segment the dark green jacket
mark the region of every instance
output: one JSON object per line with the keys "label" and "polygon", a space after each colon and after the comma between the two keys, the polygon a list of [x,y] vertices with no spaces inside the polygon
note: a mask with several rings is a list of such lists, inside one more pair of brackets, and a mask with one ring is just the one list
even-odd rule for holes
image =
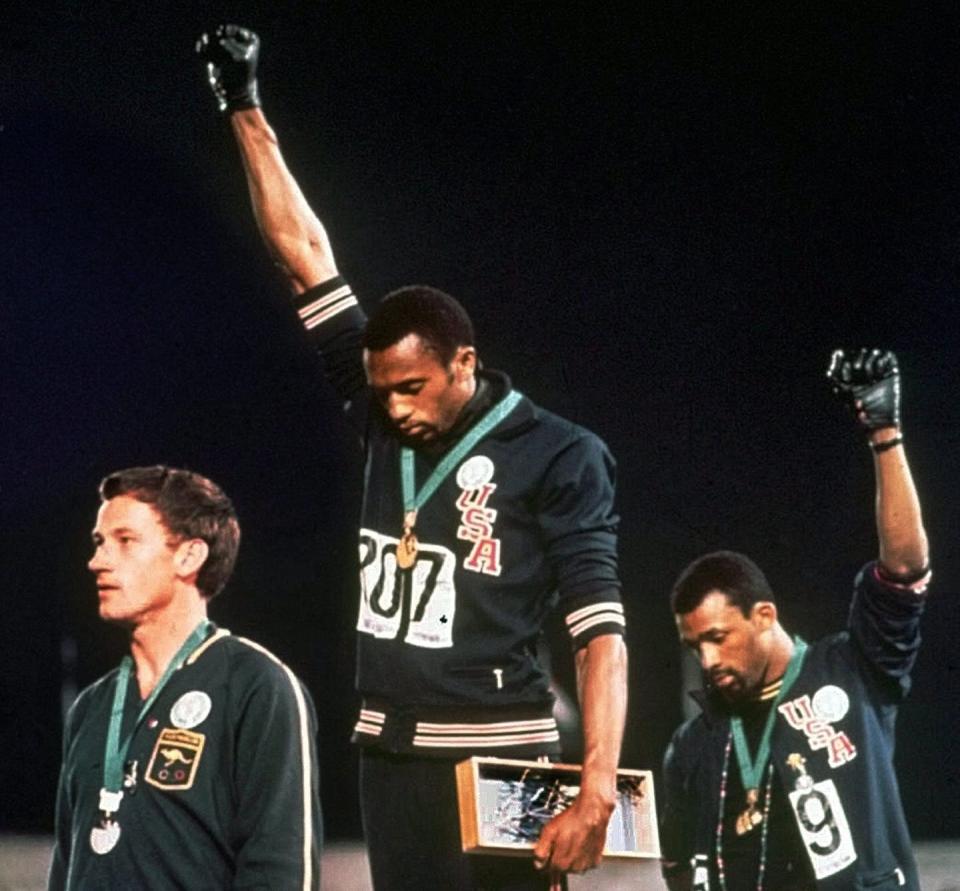
{"label": "dark green jacket", "polygon": [[[207,639],[172,677],[138,727],[127,756],[128,775],[135,775],[135,786],[125,792],[115,819],[122,830],[116,846],[107,854],[94,853],[89,834],[98,821],[99,790],[103,784],[103,756],[117,669],[82,692],[68,713],[56,815],[56,843],[49,879],[49,889],[240,889],[318,889],[321,831],[315,739],[316,719],[310,695],[287,667],[260,646],[220,630]],[[137,683],[128,686],[122,735],[124,739],[141,706]]]}

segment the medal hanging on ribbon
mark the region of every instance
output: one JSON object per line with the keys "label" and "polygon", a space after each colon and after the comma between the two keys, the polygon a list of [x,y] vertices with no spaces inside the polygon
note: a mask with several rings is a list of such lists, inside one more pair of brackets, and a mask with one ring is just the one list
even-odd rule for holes
{"label": "medal hanging on ribbon", "polygon": [[763,730],[755,759],[751,759],[742,720],[738,715],[731,718],[731,732],[745,794],[745,808],[738,816],[735,823],[735,830],[738,835],[745,835],[763,822],[763,816],[759,807],[759,785],[764,768],[769,758],[772,733],[776,718],[778,706],[794,683],[801,669],[807,646],[803,640],[796,636],[794,642],[795,646],[778,692],[770,708]]}
{"label": "medal hanging on ribbon", "polygon": [[99,798],[100,823],[91,829],[90,836],[90,844],[93,851],[100,855],[108,853],[113,849],[119,839],[121,830],[119,824],[112,818],[119,808],[123,795],[123,791],[111,792],[105,788],[101,788]]}
{"label": "medal hanging on ribbon", "polygon": [[206,637],[211,624],[208,620],[203,620],[193,631],[170,661],[160,679],[141,708],[127,738],[121,744],[120,733],[129,680],[133,672],[133,659],[128,655],[123,658],[116,681],[109,725],[105,744],[103,786],[100,791],[98,804],[99,814],[98,823],[90,830],[89,843],[94,853],[104,855],[113,850],[118,842],[121,834],[121,828],[116,816],[123,798],[124,768],[127,753],[137,728],[175,671],[180,668],[190,654]]}
{"label": "medal hanging on ribbon", "polygon": [[749,832],[762,821],[762,814],[758,807],[759,797],[758,789],[751,788],[746,791],[746,797],[747,807],[737,818],[735,825],[735,830],[738,835],[742,835]]}
{"label": "medal hanging on ribbon", "polygon": [[404,511],[402,534],[398,542],[396,556],[397,564],[401,570],[410,570],[416,565],[418,542],[415,530],[418,510],[423,506],[460,462],[484,436],[510,414],[523,397],[518,391],[512,391],[497,403],[471,428],[444,457],[430,475],[418,492],[415,487],[415,462],[413,450],[405,446],[401,448],[400,460],[401,466],[401,482]]}
{"label": "medal hanging on ribbon", "polygon": [[416,518],[417,514],[416,510],[409,510],[404,515],[403,533],[398,543],[396,557],[398,566],[404,570],[412,568],[416,564],[417,552],[417,538],[415,532]]}

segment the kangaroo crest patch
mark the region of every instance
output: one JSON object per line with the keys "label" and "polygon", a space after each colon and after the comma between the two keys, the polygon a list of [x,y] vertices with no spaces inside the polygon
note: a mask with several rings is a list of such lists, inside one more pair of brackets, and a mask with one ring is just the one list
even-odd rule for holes
{"label": "kangaroo crest patch", "polygon": [[145,776],[146,781],[159,788],[167,790],[186,790],[192,787],[199,764],[205,741],[205,735],[184,729],[164,728],[157,739]]}

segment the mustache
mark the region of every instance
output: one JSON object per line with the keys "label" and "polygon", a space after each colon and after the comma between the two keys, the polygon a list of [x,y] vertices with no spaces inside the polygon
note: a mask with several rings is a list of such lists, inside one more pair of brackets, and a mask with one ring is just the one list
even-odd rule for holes
{"label": "mustache", "polygon": [[736,670],[720,668],[722,669],[712,669],[705,673],[710,683],[715,685],[721,678],[729,676],[734,678],[741,679],[740,675]]}

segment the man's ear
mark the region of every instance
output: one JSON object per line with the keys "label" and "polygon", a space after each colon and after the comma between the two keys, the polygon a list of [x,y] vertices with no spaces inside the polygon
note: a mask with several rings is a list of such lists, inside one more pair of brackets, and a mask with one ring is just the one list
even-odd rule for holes
{"label": "man's ear", "polygon": [[457,350],[452,361],[452,369],[458,382],[462,382],[475,374],[477,366],[477,355],[474,346],[461,346]]}
{"label": "man's ear", "polygon": [[195,538],[180,543],[174,557],[177,574],[184,578],[194,576],[199,572],[209,555],[209,546],[204,540]]}
{"label": "man's ear", "polygon": [[771,601],[757,601],[751,608],[750,620],[754,623],[758,630],[763,631],[767,630],[775,625],[778,619],[777,606]]}

